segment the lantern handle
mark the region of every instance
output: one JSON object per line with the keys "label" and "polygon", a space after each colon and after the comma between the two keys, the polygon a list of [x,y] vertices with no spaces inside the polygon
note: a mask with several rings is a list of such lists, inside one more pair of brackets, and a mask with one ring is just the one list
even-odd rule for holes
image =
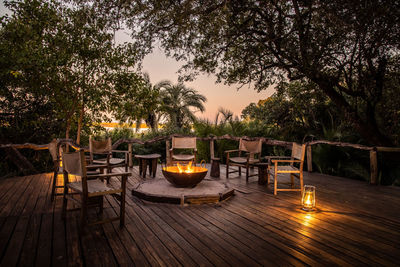
{"label": "lantern handle", "polygon": [[200,163],[200,167],[205,168],[206,168],[206,164],[205,160],[202,160]]}

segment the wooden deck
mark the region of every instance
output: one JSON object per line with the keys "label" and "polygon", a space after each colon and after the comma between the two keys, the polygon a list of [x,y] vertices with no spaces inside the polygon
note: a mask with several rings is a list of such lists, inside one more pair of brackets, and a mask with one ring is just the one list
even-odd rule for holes
{"label": "wooden deck", "polygon": [[[364,182],[323,175],[305,173],[305,183],[317,186],[317,212],[307,213],[300,210],[300,192],[281,192],[275,197],[271,189],[258,185],[255,176],[246,185],[245,176],[229,178],[229,182],[236,190],[235,196],[224,202],[215,204],[183,206],[170,204],[160,204],[142,201],[127,193],[127,222],[125,228],[120,229],[117,222],[89,228],[84,235],[79,236],[77,225],[80,212],[70,212],[65,223],[61,218],[61,197],[52,203],[50,199],[51,174],[11,178],[0,180],[0,266],[70,266],[75,265],[102,266],[180,266],[201,266],[296,265],[324,266],[329,265],[367,265],[400,266],[400,188],[372,186]],[[107,198],[105,214],[113,214],[118,207],[112,198]],[[129,178],[129,190],[140,180],[134,167],[133,177]],[[221,176],[225,177],[224,167]]]}

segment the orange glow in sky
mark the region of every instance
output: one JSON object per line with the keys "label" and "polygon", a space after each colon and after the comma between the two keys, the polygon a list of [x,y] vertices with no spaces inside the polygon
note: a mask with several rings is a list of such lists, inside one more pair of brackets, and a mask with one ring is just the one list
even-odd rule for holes
{"label": "orange glow in sky", "polygon": [[[206,109],[204,113],[196,112],[196,116],[200,118],[206,118],[214,122],[218,109],[221,107],[232,111],[235,115],[240,116],[243,109],[252,102],[256,103],[261,99],[265,99],[271,95],[275,90],[271,87],[259,93],[248,86],[243,86],[239,91],[237,85],[228,86],[221,83],[215,84],[216,78],[214,75],[199,75],[195,81],[191,82],[186,82],[185,85],[196,90],[201,94],[207,97],[207,102],[204,104]],[[178,83],[178,76],[177,72],[181,65],[180,63],[171,58],[167,58],[163,52],[159,48],[155,48],[152,54],[145,57],[143,64],[143,72],[147,72],[153,85],[163,80],[168,80],[174,83]]]}

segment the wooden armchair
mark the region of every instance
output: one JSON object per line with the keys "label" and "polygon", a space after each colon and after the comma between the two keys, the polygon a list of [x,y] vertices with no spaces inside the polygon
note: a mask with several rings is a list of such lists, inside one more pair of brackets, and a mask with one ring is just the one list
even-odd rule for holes
{"label": "wooden armchair", "polygon": [[[90,163],[95,164],[107,165],[107,173],[112,173],[112,168],[119,167],[124,167],[126,173],[128,170],[128,151],[116,150],[112,150],[111,138],[105,139],[107,140],[97,141],[91,138],[90,136],[89,141]],[[113,153],[124,153],[124,158],[119,158],[113,157]]]}
{"label": "wooden armchair", "polygon": [[[241,138],[239,142],[239,149],[235,150],[231,150],[225,151],[226,155],[226,178],[229,178],[229,174],[232,173],[239,172],[239,176],[241,176],[241,167],[246,167],[246,181],[248,181],[249,177],[257,175],[258,174],[249,175],[249,168],[254,166],[254,164],[260,162],[261,153],[262,147],[262,140],[249,141]],[[230,166],[238,166],[238,170],[230,170]],[[236,157],[232,157],[233,152],[238,155]]]}
{"label": "wooden armchair", "polygon": [[[303,169],[305,153],[306,146],[305,144],[301,145],[293,143],[292,149],[292,153],[290,157],[286,157],[278,156],[279,157],[271,156],[265,157],[269,161],[267,176],[267,184],[271,183],[270,182],[270,176],[274,177],[274,195],[277,195],[277,191],[303,191]],[[288,174],[290,175],[291,183],[290,181],[291,188],[278,188],[278,177]],[[299,178],[300,188],[294,188],[294,178]]]}
{"label": "wooden armchair", "polygon": [[[53,178],[52,182],[51,201],[54,201],[55,197],[63,195],[63,193],[58,193],[57,190],[59,188],[64,188],[64,186],[59,184],[57,186],[57,181],[58,175],[63,173],[63,169],[62,165],[61,154],[64,148],[66,147],[62,147],[58,145],[57,139],[53,139],[49,144],[48,149],[50,153],[53,160]],[[103,169],[107,168],[107,165],[101,165],[98,164],[94,165],[88,165],[86,166],[87,174],[90,175],[94,175],[99,174],[103,172]]]}
{"label": "wooden armchair", "polygon": [[[171,163],[178,162],[188,162],[193,161],[194,165],[196,162],[197,154],[196,137],[172,137],[172,145],[170,149],[170,161]],[[183,150],[191,150],[191,154],[188,154],[178,153]]]}
{"label": "wooden armchair", "polygon": [[[128,172],[119,173],[99,174],[93,176],[87,175],[86,168],[86,162],[83,150],[77,152],[67,153],[63,153],[62,158],[64,181],[63,203],[62,210],[62,218],[65,219],[66,215],[68,200],[71,200],[75,202],[80,206],[81,214],[81,218],[80,222],[82,231],[87,224],[91,225],[108,222],[116,220],[120,220],[120,227],[124,227],[125,217],[125,198],[127,177],[132,174]],[[112,195],[120,204],[120,211],[119,216],[111,218],[103,219],[103,197],[106,195]],[[99,220],[88,223],[88,208],[92,207],[98,207],[101,217]],[[115,188],[110,187],[104,183],[103,179],[114,176],[121,176],[121,184],[119,187]],[[69,182],[70,175],[81,176],[80,181]],[[73,196],[79,195],[78,199]]]}

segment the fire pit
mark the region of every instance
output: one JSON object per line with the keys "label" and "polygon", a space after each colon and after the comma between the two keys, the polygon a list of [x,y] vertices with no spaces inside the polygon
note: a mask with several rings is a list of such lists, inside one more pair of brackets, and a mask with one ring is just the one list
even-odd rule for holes
{"label": "fire pit", "polygon": [[203,180],[206,175],[208,170],[204,167],[192,166],[191,162],[185,166],[178,163],[177,166],[167,166],[162,168],[162,172],[165,178],[172,184],[177,187],[194,187]]}

